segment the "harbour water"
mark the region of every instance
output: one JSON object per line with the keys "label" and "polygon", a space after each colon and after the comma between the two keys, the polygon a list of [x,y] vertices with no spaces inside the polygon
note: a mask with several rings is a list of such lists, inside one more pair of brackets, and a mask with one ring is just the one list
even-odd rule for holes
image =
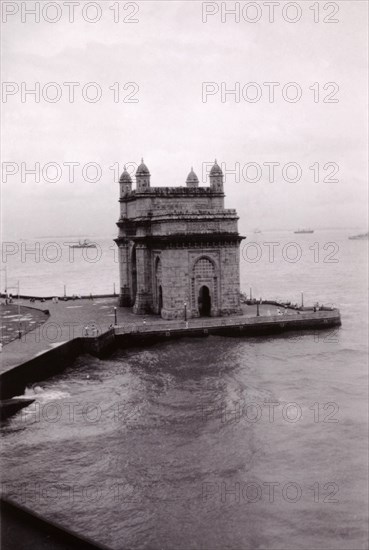
{"label": "harbour water", "polygon": [[[367,546],[366,514],[368,509],[367,454],[368,409],[367,404],[367,243],[348,240],[349,231],[324,231],[300,236],[282,233],[250,235],[241,262],[242,289],[248,293],[251,285],[254,297],[300,299],[303,290],[305,303],[333,304],[341,308],[342,327],[333,331],[247,339],[215,337],[182,340],[138,349],[118,350],[105,360],[84,356],[71,363],[63,373],[26,390],[37,401],[3,426],[3,493],[66,526],[118,550],[123,548],[172,550],[321,549],[364,550]],[[47,263],[20,262],[15,254],[8,264],[8,279],[20,280],[21,293],[57,294],[65,283],[72,293],[110,292],[114,282],[118,283],[118,266],[111,251],[94,264],[84,261]],[[98,241],[107,252],[112,241]],[[274,262],[269,253],[272,246],[274,242]]]}

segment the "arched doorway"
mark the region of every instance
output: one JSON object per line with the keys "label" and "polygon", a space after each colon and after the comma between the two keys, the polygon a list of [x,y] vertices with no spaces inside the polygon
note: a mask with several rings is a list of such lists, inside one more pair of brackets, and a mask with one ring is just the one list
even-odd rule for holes
{"label": "arched doorway", "polygon": [[211,298],[210,294],[209,289],[207,286],[203,285],[200,289],[198,299],[198,303],[199,313],[201,317],[206,317],[210,316],[211,310]]}
{"label": "arched doorway", "polygon": [[218,289],[217,268],[215,262],[210,258],[206,256],[199,256],[193,265],[191,283],[191,312],[192,316],[212,316],[217,314],[218,302]]}
{"label": "arched doorway", "polygon": [[131,261],[131,268],[132,288],[132,306],[134,306],[136,298],[137,288],[137,273],[136,254],[136,250],[135,245],[132,250]]}

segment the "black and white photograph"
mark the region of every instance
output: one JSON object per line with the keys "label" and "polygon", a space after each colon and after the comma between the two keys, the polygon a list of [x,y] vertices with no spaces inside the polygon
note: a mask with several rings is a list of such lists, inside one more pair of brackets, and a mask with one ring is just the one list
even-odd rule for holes
{"label": "black and white photograph", "polygon": [[1,444],[0,543],[3,550],[368,550],[368,467],[368,0],[229,1],[173,0],[1,0],[1,153],[0,380]]}

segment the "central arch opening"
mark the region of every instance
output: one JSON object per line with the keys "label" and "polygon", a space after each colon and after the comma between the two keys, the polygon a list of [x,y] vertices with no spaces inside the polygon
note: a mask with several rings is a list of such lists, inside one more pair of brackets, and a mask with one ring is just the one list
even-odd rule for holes
{"label": "central arch opening", "polygon": [[211,299],[209,289],[206,285],[203,285],[200,289],[198,299],[198,303],[199,313],[201,317],[206,317],[210,316],[211,310]]}

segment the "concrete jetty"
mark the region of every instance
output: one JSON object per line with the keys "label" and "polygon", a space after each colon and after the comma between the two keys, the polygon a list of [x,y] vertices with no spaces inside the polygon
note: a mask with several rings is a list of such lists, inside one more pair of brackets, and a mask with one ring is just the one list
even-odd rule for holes
{"label": "concrete jetty", "polygon": [[87,353],[101,357],[107,354],[114,348],[141,345],[175,338],[190,337],[205,337],[209,335],[222,335],[240,337],[279,334],[289,331],[309,331],[322,330],[340,326],[341,322],[340,311],[335,308],[303,308],[297,309],[274,301],[264,301],[261,305],[253,302],[243,305],[243,314],[230,317],[212,317],[175,321],[164,321],[157,315],[136,316],[127,308],[116,308],[116,298],[96,298],[55,303],[51,301],[42,304],[49,312],[43,325],[4,346],[1,356],[0,382],[1,386],[1,398],[6,399],[22,395],[26,387],[61,372],[79,354]]}

